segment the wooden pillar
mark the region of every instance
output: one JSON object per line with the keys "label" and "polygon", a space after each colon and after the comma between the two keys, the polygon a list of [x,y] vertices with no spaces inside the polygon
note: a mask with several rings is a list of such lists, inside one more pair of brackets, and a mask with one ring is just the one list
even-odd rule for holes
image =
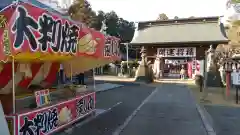
{"label": "wooden pillar", "polygon": [[231,81],[231,72],[227,71],[226,74],[226,97],[229,97],[230,95]]}

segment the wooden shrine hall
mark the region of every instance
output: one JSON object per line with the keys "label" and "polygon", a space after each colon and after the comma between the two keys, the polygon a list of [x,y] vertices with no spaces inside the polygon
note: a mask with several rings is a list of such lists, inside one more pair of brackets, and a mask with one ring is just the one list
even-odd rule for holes
{"label": "wooden shrine hall", "polygon": [[159,70],[163,71],[162,76],[172,76],[176,75],[176,78],[179,74],[180,69],[183,65],[187,70],[189,78],[193,77],[196,72],[204,72],[203,65],[205,57],[205,53],[211,45],[215,50],[218,44],[227,44],[228,40],[224,29],[223,24],[219,23],[219,17],[217,16],[215,17],[187,18],[177,19],[138,22],[138,29],[135,34],[130,46],[134,48],[141,48],[143,45],[146,50],[147,59],[153,63],[154,63],[156,56],[160,56],[161,60]]}

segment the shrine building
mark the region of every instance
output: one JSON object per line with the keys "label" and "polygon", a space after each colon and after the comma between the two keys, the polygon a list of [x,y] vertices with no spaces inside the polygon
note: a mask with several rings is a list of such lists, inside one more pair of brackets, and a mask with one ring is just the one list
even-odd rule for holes
{"label": "shrine building", "polygon": [[187,70],[187,74],[190,79],[198,72],[204,73],[204,68],[205,52],[209,49],[210,45],[215,49],[220,44],[228,44],[228,41],[223,24],[219,22],[219,16],[214,17],[189,18],[177,19],[138,22],[138,29],[135,33],[135,35],[130,45],[132,47],[138,49],[142,47],[146,48],[147,54],[147,59],[153,63],[154,63],[156,56],[160,56],[163,66],[159,67],[164,71],[164,77],[179,77],[180,71],[183,65]]}

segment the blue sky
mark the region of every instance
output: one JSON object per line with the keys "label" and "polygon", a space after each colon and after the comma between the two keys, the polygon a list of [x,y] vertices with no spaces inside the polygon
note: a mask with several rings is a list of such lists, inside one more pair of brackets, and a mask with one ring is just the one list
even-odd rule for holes
{"label": "blue sky", "polygon": [[228,0],[89,0],[94,10],[102,10],[106,12],[113,10],[121,17],[129,21],[134,21],[134,22],[150,20],[155,20],[158,16],[159,13],[165,13],[167,14],[169,18],[173,18],[174,16],[185,17],[194,16],[198,17],[203,16],[218,16],[223,15],[226,9],[226,1]]}

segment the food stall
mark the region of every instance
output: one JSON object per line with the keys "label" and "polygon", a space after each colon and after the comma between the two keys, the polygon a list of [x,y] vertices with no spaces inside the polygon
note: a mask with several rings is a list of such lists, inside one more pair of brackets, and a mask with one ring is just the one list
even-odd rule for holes
{"label": "food stall", "polygon": [[66,75],[73,82],[73,76],[99,66],[101,66],[119,59],[119,39],[114,37],[102,35],[104,34],[88,27],[83,24],[75,22],[70,19],[54,13],[49,12],[30,3],[22,2],[17,2],[8,6],[0,11],[0,76],[0,99],[10,131],[12,135],[47,135],[57,131],[69,125],[90,114],[94,113],[95,109],[95,92],[79,85],[75,85],[71,83],[62,85],[58,84],[53,86],[57,79],[57,74],[61,64]]}

